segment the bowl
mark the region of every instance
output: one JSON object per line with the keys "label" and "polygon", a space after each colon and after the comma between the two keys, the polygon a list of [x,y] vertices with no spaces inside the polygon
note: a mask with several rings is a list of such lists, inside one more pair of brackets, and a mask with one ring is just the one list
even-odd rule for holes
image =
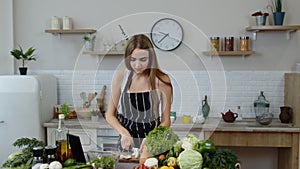
{"label": "bowl", "polygon": [[76,108],[75,111],[78,117],[78,118],[89,119],[91,118],[91,110],[93,109],[87,108]]}
{"label": "bowl", "polygon": [[273,116],[273,114],[271,113],[264,113],[258,116],[256,116],[256,120],[259,124],[264,125],[268,125],[272,122]]}
{"label": "bowl", "polygon": [[103,150],[101,149],[93,149],[88,151],[87,153],[88,161],[90,161],[94,158],[96,157],[99,158],[106,156],[109,156],[114,157],[115,161],[115,165],[116,167],[119,161],[120,155],[120,153],[117,148],[110,148],[108,149]]}

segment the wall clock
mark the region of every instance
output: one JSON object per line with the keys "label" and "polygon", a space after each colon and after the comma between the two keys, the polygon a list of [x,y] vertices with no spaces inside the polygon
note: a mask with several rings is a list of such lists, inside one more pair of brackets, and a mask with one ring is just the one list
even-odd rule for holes
{"label": "wall clock", "polygon": [[154,45],[159,49],[166,51],[171,51],[179,47],[183,39],[183,29],[180,23],[173,19],[169,18],[163,18],[154,23],[151,30],[151,39]]}

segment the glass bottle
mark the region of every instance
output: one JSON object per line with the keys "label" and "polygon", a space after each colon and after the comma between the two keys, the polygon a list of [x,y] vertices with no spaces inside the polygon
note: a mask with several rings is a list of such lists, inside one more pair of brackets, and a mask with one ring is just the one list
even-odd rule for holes
{"label": "glass bottle", "polygon": [[241,108],[242,107],[238,106],[237,107],[236,114],[237,112],[238,116],[236,120],[242,120],[242,115]]}
{"label": "glass bottle", "polygon": [[43,162],[43,147],[34,147],[33,150],[33,156],[32,167],[36,165],[37,164],[42,164]]}
{"label": "glass bottle", "polygon": [[208,105],[207,96],[206,94],[204,100],[202,100],[202,110],[203,116],[206,120],[209,114],[210,108],[210,106]]}
{"label": "glass bottle", "polygon": [[254,101],[254,109],[256,117],[258,117],[264,114],[269,113],[269,110],[270,104],[268,100],[267,101],[263,93],[263,91],[261,91],[259,97],[258,95],[258,99]]}
{"label": "glass bottle", "polygon": [[47,156],[46,161],[48,164],[49,164],[54,161],[56,160],[55,154],[56,154],[57,147],[55,146],[46,146],[45,148],[46,158]]}
{"label": "glass bottle", "polygon": [[66,127],[65,128],[64,119],[65,118],[64,114],[59,114],[58,128],[56,130],[55,135],[57,150],[57,160],[63,163],[63,162],[69,158],[69,148],[67,136],[68,131]]}

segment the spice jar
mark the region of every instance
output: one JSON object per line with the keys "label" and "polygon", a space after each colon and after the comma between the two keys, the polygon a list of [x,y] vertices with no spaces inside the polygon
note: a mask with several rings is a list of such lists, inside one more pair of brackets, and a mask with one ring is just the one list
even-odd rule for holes
{"label": "spice jar", "polygon": [[234,49],[234,37],[225,37],[224,40],[224,50],[227,51],[233,51]]}
{"label": "spice jar", "polygon": [[214,50],[219,51],[220,50],[219,45],[219,37],[212,37],[210,38],[211,46],[211,50],[213,51]]}
{"label": "spice jar", "polygon": [[49,164],[54,161],[56,160],[56,156],[54,155],[56,155],[56,151],[57,147],[55,146],[46,146],[45,148],[46,156],[47,154],[46,161],[48,164]]}
{"label": "spice jar", "polygon": [[40,146],[38,147],[34,147],[32,150],[33,156],[32,167],[38,164],[42,164],[43,162],[43,150],[44,148]]}
{"label": "spice jar", "polygon": [[240,51],[248,51],[249,49],[249,37],[247,36],[243,36],[241,37],[240,38]]}

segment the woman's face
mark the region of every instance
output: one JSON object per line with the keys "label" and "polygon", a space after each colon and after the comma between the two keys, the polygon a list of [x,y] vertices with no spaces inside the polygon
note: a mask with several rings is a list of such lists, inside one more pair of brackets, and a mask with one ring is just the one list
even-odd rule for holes
{"label": "woman's face", "polygon": [[149,52],[147,50],[136,48],[132,53],[129,59],[130,59],[130,65],[134,71],[134,72],[138,74],[141,73],[148,68],[149,60]]}

